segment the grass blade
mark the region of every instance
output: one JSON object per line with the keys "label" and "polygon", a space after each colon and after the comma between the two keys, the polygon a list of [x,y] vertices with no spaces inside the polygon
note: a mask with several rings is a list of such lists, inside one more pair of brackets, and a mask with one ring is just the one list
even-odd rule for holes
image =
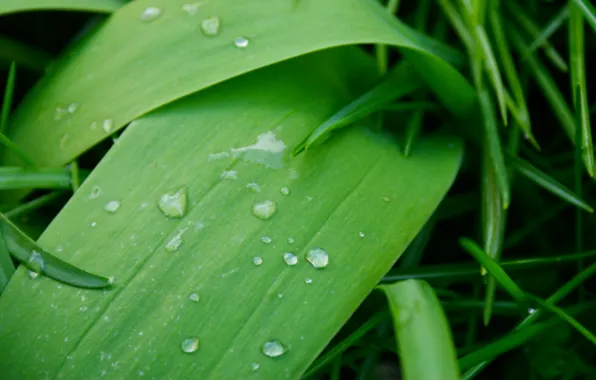
{"label": "grass blade", "polygon": [[69,171],[61,168],[55,169],[49,168],[31,169],[19,167],[0,167],[0,190],[17,189],[23,188],[28,189],[32,188],[45,189],[69,189],[71,186],[71,176]]}
{"label": "grass blade", "polygon": [[410,156],[414,144],[420,133],[422,127],[423,113],[421,112],[415,112],[412,116],[408,122],[406,129],[406,133],[404,147],[404,156],[406,157]]}
{"label": "grass blade", "polygon": [[23,12],[43,10],[61,10],[78,11],[102,13],[109,13],[114,11],[125,4],[125,0],[29,0],[25,1],[19,0],[3,0],[0,4],[0,15],[5,14],[9,14]]}
{"label": "grass blade", "polygon": [[13,61],[10,66],[7,80],[5,88],[2,106],[0,113],[0,133],[3,133],[7,124],[9,114],[11,110],[12,104],[16,74],[16,65],[14,61]]}
{"label": "grass blade", "polygon": [[332,131],[345,126],[358,122],[363,118],[379,110],[383,107],[395,100],[410,94],[421,86],[421,82],[413,71],[408,63],[402,63],[395,69],[380,83],[335,113],[317,128],[294,149],[291,155],[295,156],[314,145],[323,141],[330,137]]}
{"label": "grass blade", "polygon": [[569,189],[559,182],[547,174],[543,172],[525,160],[515,157],[510,156],[508,160],[509,163],[517,172],[551,193],[563,200],[590,213],[593,213],[593,208]]}
{"label": "grass blade", "polygon": [[1,295],[14,273],[15,269],[11,258],[1,233],[0,235],[0,295]]}
{"label": "grass blade", "polygon": [[562,26],[569,16],[569,8],[565,6],[561,8],[561,10],[547,25],[542,31],[535,39],[528,48],[528,52],[531,53],[540,47],[544,47],[548,43],[548,39]]}
{"label": "grass blade", "polygon": [[519,287],[496,262],[491,259],[475,242],[467,238],[461,238],[459,241],[461,246],[493,276],[503,288],[508,293],[521,305],[525,305],[526,301],[526,295]]}
{"label": "grass blade", "polygon": [[437,380],[454,380],[460,378],[454,345],[448,323],[439,301],[432,289],[426,282],[419,280],[407,280],[390,285],[383,285],[379,287],[387,296],[393,319],[396,338],[398,344],[402,378],[406,380],[420,379]]}
{"label": "grass blade", "polygon": [[[380,45],[375,45],[375,49],[379,71],[381,74],[385,74],[387,70],[388,60],[387,50],[387,46],[379,44]],[[387,12],[391,15],[395,14],[399,8],[400,2],[399,0],[388,0],[386,7]]]}
{"label": "grass blade", "polygon": [[572,1],[582,13],[587,21],[596,33],[596,8],[589,2],[585,0],[572,0]]}
{"label": "grass blade", "polygon": [[507,123],[507,109],[505,99],[505,92],[499,68],[489,40],[483,27],[479,25],[475,27],[475,35],[482,53],[483,60],[483,65],[488,75],[496,95],[502,120],[505,126]]}
{"label": "grass blade", "polygon": [[495,172],[495,181],[499,189],[501,196],[503,209],[507,209],[510,202],[510,190],[507,169],[504,160],[497,128],[496,119],[493,111],[493,107],[488,92],[484,89],[479,89],[478,97],[483,117],[483,121],[485,128],[485,148],[490,156],[491,162]]}
{"label": "grass blade", "polygon": [[30,201],[19,205],[15,207],[4,213],[5,217],[9,219],[12,219],[25,214],[32,211],[44,206],[58,199],[67,193],[60,191],[56,191],[42,196],[34,199]]}
{"label": "grass blade", "polygon": [[105,288],[112,284],[112,280],[82,270],[68,263],[61,260],[44,250],[28,237],[13,224],[2,214],[0,214],[0,232],[2,235],[8,251],[18,260],[28,268],[36,273],[42,273],[58,281],[81,288]]}

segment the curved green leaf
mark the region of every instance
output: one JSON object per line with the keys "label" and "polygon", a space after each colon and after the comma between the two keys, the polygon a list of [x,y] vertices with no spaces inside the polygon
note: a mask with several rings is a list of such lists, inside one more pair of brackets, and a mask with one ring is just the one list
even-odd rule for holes
{"label": "curved green leaf", "polygon": [[46,10],[57,10],[80,11],[103,13],[109,13],[115,11],[124,4],[124,0],[3,0],[0,4],[0,15],[31,11]]}
{"label": "curved green leaf", "polygon": [[[114,292],[95,292],[57,286],[41,277],[34,285],[18,270],[0,300],[1,372],[5,377],[37,378],[42,377],[86,378],[90,377],[127,378],[143,375],[159,378],[243,379],[252,376],[264,379],[298,379],[416,235],[452,183],[461,161],[462,142],[442,136],[418,140],[416,155],[404,159],[393,141],[362,126],[345,130],[323,147],[315,148],[293,159],[289,149],[351,97],[346,90],[374,72],[374,63],[356,49],[331,49],[248,74],[172,104],[133,122],[41,237],[41,247],[65,246],[61,257],[119,278]],[[157,206],[158,198],[185,185],[188,190],[188,211],[182,219],[167,218]],[[313,247],[323,247],[329,254],[329,266],[317,270],[303,257]],[[266,200],[276,201],[276,211],[269,220],[261,220],[250,213],[254,203]],[[278,338],[289,350],[280,358],[268,358],[260,352],[264,342]],[[195,335],[201,340],[196,353],[183,353],[180,343]],[[267,137],[271,150],[251,149],[259,135]],[[297,265],[287,266],[282,255],[289,251],[299,256]],[[104,205],[116,199],[121,207],[114,213],[105,212]],[[88,198],[95,185],[102,190],[97,199]],[[187,299],[194,291],[201,297],[198,303]],[[262,265],[252,264],[255,257],[262,258]],[[260,368],[251,374],[253,362]],[[48,339],[34,340],[41,333]]]}
{"label": "curved green leaf", "polygon": [[[166,0],[137,0],[126,5],[113,14],[99,30],[80,43],[56,67],[54,74],[47,77],[33,90],[15,113],[10,138],[38,161],[50,166],[65,164],[108,135],[141,115],[184,96],[249,71],[310,52],[348,44],[378,43],[400,47],[406,58],[447,107],[456,113],[467,113],[474,102],[474,91],[464,78],[436,53],[449,59],[455,58],[451,51],[402,24],[373,1],[350,0],[302,1],[263,0],[258,2],[235,0],[223,2],[201,2],[194,12],[188,12]],[[221,27],[216,37],[202,35],[200,24],[205,17],[220,17]],[[156,7],[163,10],[158,18],[149,23],[140,21],[140,16],[146,7]],[[242,49],[234,46],[234,40],[240,36],[248,38],[248,45]],[[62,116],[61,110],[75,103],[79,111]],[[69,144],[59,144],[67,134]]]}

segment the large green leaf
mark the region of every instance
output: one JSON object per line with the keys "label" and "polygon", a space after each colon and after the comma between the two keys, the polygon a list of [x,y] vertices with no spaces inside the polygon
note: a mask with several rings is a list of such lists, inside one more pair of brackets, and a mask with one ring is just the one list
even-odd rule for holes
{"label": "large green leaf", "polygon": [[[290,149],[350,98],[354,87],[370,87],[373,63],[354,47],[312,54],[251,73],[171,104],[132,123],[42,236],[39,244],[62,258],[118,279],[112,291],[94,291],[61,286],[45,277],[31,281],[19,269],[0,298],[0,373],[6,378],[127,378],[188,379],[298,378],[382,277],[421,228],[452,183],[461,161],[462,146],[459,140],[442,136],[420,139],[412,156],[405,159],[392,139],[375,133],[362,125],[339,132],[335,138],[295,158],[290,158]],[[182,219],[164,217],[155,203],[162,195],[185,186],[188,190],[188,214]],[[329,266],[316,270],[305,258],[306,251],[319,246],[329,253]],[[253,204],[267,200],[276,201],[278,211],[267,221],[251,215]],[[277,338],[289,349],[282,357],[268,358],[260,352],[264,342]],[[198,352],[182,353],[181,343],[194,335],[200,339]],[[254,144],[259,135],[269,137],[271,150],[240,149]],[[290,267],[283,261],[284,251],[298,254],[298,264]],[[104,205],[113,200],[121,202],[117,212],[105,212]],[[181,244],[178,249],[164,249],[177,236]],[[89,195],[97,185],[101,190],[101,197],[90,200]],[[188,298],[194,291],[201,299],[197,303]],[[263,259],[262,265],[252,264],[255,256]],[[253,364],[261,367],[251,374]]]}
{"label": "large green leaf", "polygon": [[[38,162],[47,165],[58,165],[66,163],[108,135],[137,117],[184,96],[249,71],[310,52],[348,44],[379,43],[401,47],[403,53],[426,82],[453,112],[465,114],[474,101],[473,89],[458,72],[436,53],[452,59],[451,52],[400,23],[374,1],[351,0],[301,1],[262,0],[257,2],[238,0],[199,2],[197,8],[182,10],[183,2],[167,0],[136,0],[119,9],[96,31],[66,54],[64,60],[31,92],[16,113],[9,136]],[[216,36],[206,36],[201,31],[202,20],[217,16],[222,24]],[[161,9],[159,16],[151,22],[141,22],[140,16],[148,6]],[[249,44],[243,48],[235,47],[234,39],[246,36]],[[78,110],[71,114],[64,111],[72,104]]]}
{"label": "large green leaf", "polygon": [[124,4],[124,0],[3,0],[0,3],[0,15],[5,14],[9,14],[21,12],[43,10],[59,10],[80,11],[84,11],[102,13],[109,13],[114,11]]}

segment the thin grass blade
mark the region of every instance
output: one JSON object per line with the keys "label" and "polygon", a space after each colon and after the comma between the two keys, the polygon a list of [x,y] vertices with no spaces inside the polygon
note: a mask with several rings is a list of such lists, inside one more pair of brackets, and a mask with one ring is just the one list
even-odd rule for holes
{"label": "thin grass blade", "polygon": [[589,1],[583,0],[572,0],[584,16],[586,20],[590,25],[596,33],[596,9]]}
{"label": "thin grass blade", "polygon": [[423,112],[415,112],[409,119],[406,127],[405,140],[403,152],[405,157],[410,156],[413,148],[413,146],[420,133],[421,127],[422,129]]}
{"label": "thin grass blade", "polygon": [[479,25],[475,27],[475,36],[482,53],[483,60],[483,65],[489,77],[491,83],[495,92],[502,120],[505,126],[507,123],[507,109],[505,99],[505,92],[499,68],[489,39],[483,27]]}
{"label": "thin grass blade", "polygon": [[548,40],[563,24],[569,16],[569,9],[567,6],[563,6],[560,11],[547,25],[529,46],[527,50],[531,53],[540,47],[544,47]]}
{"label": "thin grass blade", "polygon": [[460,378],[456,353],[448,322],[439,301],[430,285],[421,280],[407,280],[390,285],[383,285],[379,287],[387,297],[393,318],[395,335],[398,345],[402,377],[406,380],[422,379],[435,380],[454,380]]}
{"label": "thin grass blade", "polygon": [[14,90],[15,81],[16,77],[16,65],[14,61],[13,61],[10,66],[6,83],[1,111],[0,112],[0,133],[3,133],[7,123],[8,117],[12,107],[12,102]]}
{"label": "thin grass blade", "polygon": [[0,167],[0,190],[17,189],[28,189],[32,188],[43,189],[70,189],[72,180],[71,175],[68,170],[60,168],[55,169],[49,168],[32,169],[20,167]]}
{"label": "thin grass blade", "polygon": [[59,191],[55,191],[21,204],[11,209],[4,213],[5,217],[9,219],[15,218],[49,204],[55,201],[64,196],[67,192]]}

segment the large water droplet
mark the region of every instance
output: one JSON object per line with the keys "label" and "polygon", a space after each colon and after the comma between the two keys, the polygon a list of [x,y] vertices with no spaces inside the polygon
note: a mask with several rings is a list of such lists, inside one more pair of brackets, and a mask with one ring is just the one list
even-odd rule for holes
{"label": "large water droplet", "polygon": [[261,257],[257,256],[253,258],[253,261],[252,259],[254,265],[258,266],[262,265],[263,261],[263,259]]}
{"label": "large water droplet", "polygon": [[295,254],[290,252],[286,252],[285,254],[284,252],[283,258],[287,265],[288,265],[292,266],[297,264],[298,262],[298,258]]}
{"label": "large water droplet", "polygon": [[279,357],[285,354],[287,350],[285,346],[278,340],[271,340],[264,343],[263,344],[261,349],[262,353],[268,357],[275,358],[275,357]]}
{"label": "large water droplet", "polygon": [[90,199],[96,199],[100,197],[102,193],[101,188],[98,186],[94,186],[91,190],[88,197]]}
{"label": "large water droplet", "polygon": [[259,193],[261,191],[260,187],[257,183],[251,182],[246,185],[246,188],[255,193]]}
{"label": "large water droplet", "polygon": [[266,235],[260,238],[261,242],[265,243],[266,244],[270,244],[272,242],[272,238]]}
{"label": "large water droplet", "polygon": [[249,41],[247,38],[243,37],[238,37],[234,39],[234,45],[239,48],[245,48],[248,46],[249,42]]}
{"label": "large water droplet", "polygon": [[160,198],[157,203],[158,207],[165,216],[173,218],[182,218],[186,214],[187,204],[187,200],[188,196],[186,187],[183,187],[175,192],[171,192],[163,194]]}
{"label": "large water droplet", "polygon": [[191,337],[182,341],[181,346],[182,351],[186,353],[193,353],[197,351],[199,346],[199,341],[198,337]]}
{"label": "large water droplet", "polygon": [[221,23],[221,21],[219,17],[215,16],[214,17],[210,17],[203,20],[202,19],[201,25],[201,29],[202,33],[206,36],[213,37],[218,35],[220,31]]}
{"label": "large water droplet", "polygon": [[27,260],[29,269],[35,273],[39,273],[43,270],[45,266],[45,262],[42,256],[38,251],[34,250],[32,250]]}
{"label": "large water droplet", "polygon": [[114,121],[111,119],[105,119],[102,124],[102,127],[105,132],[109,134],[112,132],[114,125]]}
{"label": "large water droplet", "polygon": [[280,190],[281,194],[285,196],[289,195],[290,193],[290,191],[288,187],[282,187]]}
{"label": "large water droplet", "polygon": [[310,262],[314,268],[318,269],[325,268],[328,264],[329,261],[328,254],[324,249],[320,248],[311,248],[305,256],[306,260]]}
{"label": "large water droplet", "polygon": [[109,213],[113,213],[117,212],[121,205],[121,203],[120,202],[116,200],[111,200],[113,201],[110,201],[104,205],[104,210]]}
{"label": "large water droplet", "polygon": [[194,293],[194,292],[190,294],[188,298],[189,298],[189,300],[194,302],[198,302],[200,301],[200,297],[198,293]]}
{"label": "large water droplet", "polygon": [[155,20],[160,17],[160,16],[162,12],[160,8],[154,7],[146,7],[148,8],[144,9],[140,16],[140,20],[147,23]]}
{"label": "large water droplet", "polygon": [[275,202],[271,200],[266,200],[262,202],[258,202],[253,205],[252,210],[253,215],[260,219],[264,220],[268,220],[273,216],[276,211],[277,206]]}

